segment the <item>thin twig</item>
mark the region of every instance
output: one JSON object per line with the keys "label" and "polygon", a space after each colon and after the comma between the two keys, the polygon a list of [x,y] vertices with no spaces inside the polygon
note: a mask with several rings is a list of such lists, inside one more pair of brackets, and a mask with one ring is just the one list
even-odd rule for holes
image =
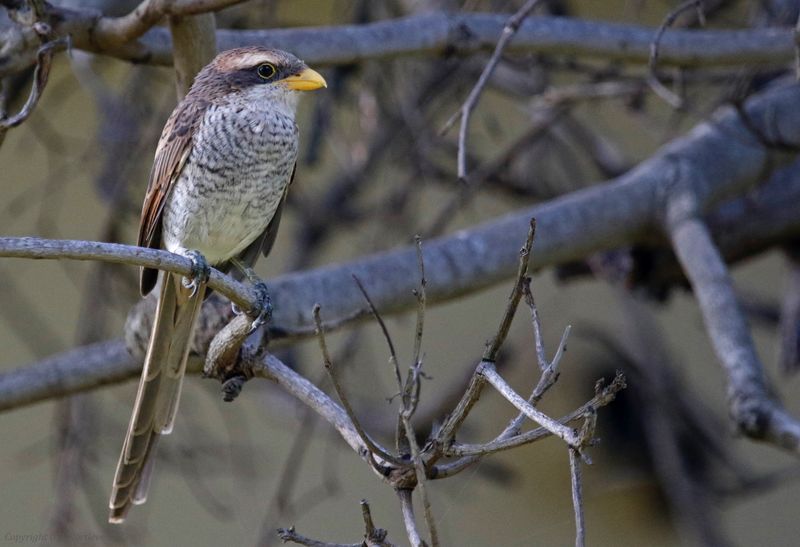
{"label": "thin twig", "polygon": [[435,443],[439,449],[448,447],[453,440],[457,431],[478,399],[485,383],[485,378],[480,372],[482,364],[494,362],[498,351],[506,337],[523,291],[527,272],[529,265],[531,251],[535,234],[536,224],[535,218],[531,218],[529,222],[529,229],[525,244],[519,252],[517,274],[515,284],[507,304],[506,310],[496,333],[492,340],[485,350],[482,361],[474,373],[464,394],[453,411],[448,417],[438,432]]}
{"label": "thin twig", "polygon": [[412,547],[422,547],[427,544],[422,540],[418,530],[414,513],[412,495],[412,491],[408,489],[399,489],[396,491],[400,501],[404,524],[409,541]]}
{"label": "thin twig", "polygon": [[697,10],[699,22],[703,25],[705,21],[703,9],[703,0],[686,0],[667,15],[659,27],[650,48],[650,56],[648,64],[648,74],[646,80],[655,93],[671,106],[676,109],[682,109],[685,105],[684,99],[673,92],[661,83],[657,75],[657,66],[659,55],[659,49],[662,38],[665,32],[683,12],[693,8]]}
{"label": "thin twig", "polygon": [[563,425],[556,420],[544,414],[532,406],[514,390],[499,374],[492,363],[482,362],[481,373],[489,383],[493,385],[503,397],[532,420],[544,427],[564,441],[570,446],[578,446],[580,443],[577,433],[574,429]]}
{"label": "thin twig", "polygon": [[437,528],[435,522],[427,489],[427,473],[423,459],[416,439],[415,432],[411,423],[409,415],[405,412],[401,412],[404,427],[418,479],[418,484],[423,501],[423,507],[426,523],[430,534],[432,547],[437,547],[439,543]]}
{"label": "thin twig", "polygon": [[[472,90],[463,104],[460,113],[461,124],[459,129],[458,146],[458,178],[463,181],[467,176],[466,156],[467,152],[467,138],[470,116],[491,76],[499,62],[504,50],[523,22],[535,7],[539,4],[542,0],[528,0],[516,13],[509,18],[504,27],[500,38],[490,59]],[[447,131],[458,118],[458,114],[447,123],[443,132]]]}
{"label": "thin twig", "polygon": [[[546,359],[537,308],[534,301],[529,278],[525,278],[522,289],[526,302],[531,310],[535,344],[537,351],[537,360],[542,371],[540,378],[528,399],[528,403],[535,407],[544,395],[555,383],[559,376],[559,365],[566,349],[566,343],[572,328],[568,325],[565,329],[552,361],[548,363]],[[525,414],[521,412],[511,421],[496,439],[505,439],[518,434],[524,422]]]}
{"label": "thin twig", "polygon": [[478,401],[481,392],[485,384],[485,379],[482,375],[475,373],[471,378],[467,388],[464,394],[457,404],[455,408],[445,421],[438,433],[436,441],[439,447],[446,450],[453,441],[455,435],[472,408]]}
{"label": "thin twig", "polygon": [[547,362],[541,330],[541,323],[530,285],[530,280],[523,284],[522,290],[525,300],[530,309],[531,315],[531,320],[538,366],[542,372],[546,371],[551,365]]}
{"label": "thin twig", "polygon": [[8,129],[19,126],[31,115],[41,96],[48,81],[53,57],[55,53],[71,46],[71,40],[69,36],[65,36],[42,45],[38,50],[36,56],[36,66],[33,77],[33,82],[30,93],[26,102],[20,111],[16,114],[10,117],[5,117],[4,111],[0,120],[0,143],[1,145]]}
{"label": "thin twig", "polygon": [[576,547],[584,547],[585,543],[585,527],[583,507],[582,482],[580,455],[578,450],[574,448],[568,448],[572,488],[572,499],[575,516],[576,532],[576,539],[575,543]]}
{"label": "thin twig", "polygon": [[376,443],[372,439],[366,432],[361,425],[339,381],[329,353],[320,314],[320,305],[315,305],[313,313],[319,345],[323,358],[324,367],[331,381],[338,398],[358,434],[363,442],[369,450],[381,458],[399,467],[410,467],[409,463],[403,461],[391,454]]}
{"label": "thin twig", "polygon": [[536,229],[536,222],[535,218],[531,218],[527,238],[525,244],[519,252],[519,260],[516,281],[509,297],[506,309],[497,332],[489,344],[488,344],[483,356],[483,361],[495,362],[499,349],[505,340],[509,330],[523,292],[524,280],[527,274],[530,260],[530,256]]}
{"label": "thin twig", "polygon": [[425,275],[425,268],[422,250],[422,240],[418,234],[415,238],[420,276],[420,281],[419,288],[414,292],[417,299],[417,316],[415,332],[413,357],[412,366],[417,366],[421,359],[421,350],[423,334],[426,303],[426,294],[425,290],[427,282]]}
{"label": "thin twig", "polygon": [[[551,431],[544,427],[539,427],[521,434],[505,437],[501,436],[485,444],[465,444],[455,443],[446,450],[446,456],[469,456],[486,455],[503,450],[507,450],[525,444],[531,443],[552,435]],[[619,371],[610,385],[596,385],[596,394],[591,400],[573,411],[556,420],[561,424],[565,425],[579,419],[585,418],[590,409],[596,409],[605,406],[614,400],[617,393],[626,387],[626,379]]]}
{"label": "thin twig", "polygon": [[325,542],[312,539],[297,533],[294,527],[288,528],[280,528],[276,531],[281,541],[294,543],[308,547],[363,547],[364,543],[363,542],[346,544]]}
{"label": "thin twig", "polygon": [[395,374],[398,387],[402,388],[402,380],[395,348],[392,338],[384,321],[359,278],[353,273],[352,277],[368,305],[370,311],[378,323],[386,341],[390,351],[390,359],[392,363]]}
{"label": "thin twig", "polygon": [[795,71],[796,79],[800,82],[800,12],[798,16],[794,31],[794,39],[795,61]]}

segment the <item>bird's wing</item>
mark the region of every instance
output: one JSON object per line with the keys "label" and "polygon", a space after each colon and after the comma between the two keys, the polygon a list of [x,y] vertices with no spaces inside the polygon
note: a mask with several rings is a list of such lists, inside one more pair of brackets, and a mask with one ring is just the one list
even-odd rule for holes
{"label": "bird's wing", "polygon": [[[243,251],[238,255],[238,259],[244,264],[250,267],[254,266],[260,255],[268,256],[274,244],[279,226],[289,187],[294,179],[296,171],[296,164],[294,165],[289,182],[277,207],[272,217],[263,232]],[[231,265],[228,263],[218,266],[222,271],[229,272]],[[234,269],[233,276],[238,279],[241,279],[241,273]]]}
{"label": "bird's wing", "polygon": [[296,163],[294,164],[288,185],[284,191],[283,196],[273,216],[263,234],[260,249],[264,257],[268,256],[274,244],[276,237],[281,217],[282,210],[284,206],[289,188],[294,180],[296,172]]}
{"label": "bird's wing", "polygon": [[[179,176],[191,151],[193,138],[210,104],[209,102],[200,100],[184,100],[176,108],[167,121],[159,140],[142,209],[137,245],[144,247],[159,248],[161,244],[162,214],[167,197]],[[140,287],[142,295],[148,294],[156,284],[158,271],[154,269],[141,268]]]}

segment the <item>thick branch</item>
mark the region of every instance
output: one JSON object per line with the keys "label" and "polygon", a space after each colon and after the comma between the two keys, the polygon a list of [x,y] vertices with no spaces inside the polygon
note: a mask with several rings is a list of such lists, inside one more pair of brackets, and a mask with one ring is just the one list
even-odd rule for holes
{"label": "thick branch", "polygon": [[120,45],[140,37],[157,24],[165,16],[182,17],[203,14],[220,10],[226,7],[242,2],[244,0],[180,0],[176,1],[158,0],[145,0],[128,14],[120,17],[102,17],[97,20],[93,38],[98,44]]}
{"label": "thick branch", "polygon": [[[727,108],[712,122],[702,124],[688,135],[674,141],[630,173],[601,186],[592,187],[446,237],[429,241],[424,248],[427,303],[441,302],[485,288],[512,276],[518,266],[518,242],[528,230],[530,217],[537,218],[537,251],[531,267],[542,268],[581,259],[594,252],[652,239],[651,225],[658,221],[659,203],[669,192],[672,180],[667,176],[679,162],[683,173],[697,181],[699,213],[707,213],[719,200],[741,193],[781,163],[769,160],[768,148],[753,136],[737,113]],[[317,301],[325,308],[330,324],[342,324],[364,317],[362,296],[351,279],[354,272],[364,283],[376,306],[387,314],[413,308],[417,303],[413,293],[418,275],[416,250],[413,246],[395,251],[382,253],[352,262],[279,277],[269,283],[275,306],[273,342],[314,334],[311,310]],[[723,249],[735,250],[743,240],[751,249],[774,242],[775,235],[800,231],[800,219],[791,208],[796,202],[800,180],[790,179],[775,187],[768,202],[784,213],[775,215],[757,205],[725,207],[724,222],[718,223]],[[64,252],[59,241],[0,238],[0,256],[51,258],[97,259],[162,268],[186,275],[190,270],[189,260],[166,252],[109,244],[82,243],[87,249]],[[765,134],[780,135],[783,142],[800,142],[800,87],[773,88],[748,102],[749,124]],[[94,387],[96,379],[88,378],[83,384],[58,386],[34,382],[22,386],[21,401],[31,402]],[[249,289],[214,271],[208,285],[246,309],[252,301]],[[771,227],[759,232],[752,224],[753,211]],[[19,369],[0,377],[0,383],[25,372]],[[148,325],[142,323],[137,338],[146,340]],[[51,364],[40,364],[42,377],[49,377]],[[764,239],[753,241],[753,233]]]}
{"label": "thick branch", "polygon": [[711,343],[728,377],[729,411],[738,428],[750,437],[764,439],[790,450],[800,453],[800,424],[785,411],[769,389],[764,371],[726,266],[712,240],[706,226],[693,212],[689,197],[682,193],[677,196],[666,220],[667,226],[678,258],[691,283],[700,306]]}
{"label": "thick branch", "polygon": [[[371,59],[414,54],[438,54],[445,51],[464,53],[490,50],[496,46],[509,14],[455,13],[435,12],[361,25],[265,30],[221,30],[216,33],[220,49],[257,44],[267,44],[291,51],[313,64],[341,65]],[[507,50],[586,56],[643,63],[649,60],[649,50],[656,28],[556,17],[534,17],[525,21]],[[794,55],[794,37],[792,29],[764,28],[738,31],[724,30],[670,30],[663,35],[659,49],[659,65],[703,66],[714,65],[774,65],[791,61]],[[131,15],[118,19],[99,17],[95,11],[52,7],[48,18],[56,37],[71,34],[76,48],[141,63],[171,65],[172,45],[168,30],[154,27],[137,39],[126,42],[111,38],[116,27],[120,36],[136,36],[142,30],[141,23],[156,24],[152,17],[137,18],[130,24]],[[37,41],[29,28],[11,26],[2,33],[0,53],[0,77],[34,64]],[[232,2],[221,1],[201,3],[210,11]],[[103,39],[96,39],[99,30]]]}
{"label": "thick branch", "polygon": [[197,15],[185,16],[178,16],[174,15],[169,18],[169,27],[174,46],[173,55],[176,80],[176,88],[179,100],[188,93],[196,75],[203,67],[213,59],[217,52],[215,17],[213,13],[202,13]]}
{"label": "thick branch", "polygon": [[16,408],[51,398],[60,397],[111,384],[121,383],[137,376],[141,373],[142,363],[135,360],[130,356],[121,340],[112,340],[80,347],[42,360],[36,366],[20,368],[0,375],[0,411]]}

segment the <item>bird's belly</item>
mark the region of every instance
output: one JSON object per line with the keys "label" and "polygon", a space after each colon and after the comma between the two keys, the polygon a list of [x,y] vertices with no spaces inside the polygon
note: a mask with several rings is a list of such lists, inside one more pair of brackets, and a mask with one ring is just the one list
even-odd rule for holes
{"label": "bird's belly", "polygon": [[290,166],[271,166],[267,168],[251,169],[244,172],[212,173],[201,167],[187,165],[181,177],[176,183],[167,199],[163,215],[163,246],[171,252],[182,253],[188,250],[196,250],[202,253],[211,264],[219,264],[239,254],[259,236],[269,223],[279,205],[291,175]]}

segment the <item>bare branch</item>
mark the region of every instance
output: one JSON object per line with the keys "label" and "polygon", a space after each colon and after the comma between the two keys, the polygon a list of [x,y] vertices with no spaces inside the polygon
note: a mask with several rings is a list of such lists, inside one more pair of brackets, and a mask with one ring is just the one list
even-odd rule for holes
{"label": "bare branch", "polygon": [[364,541],[357,543],[346,544],[322,542],[308,538],[296,532],[295,527],[285,528],[280,528],[276,531],[283,542],[290,542],[310,547],[394,547],[394,545],[386,540],[387,534],[386,530],[374,526],[369,506],[366,500],[361,500],[362,516],[365,523],[365,537]]}
{"label": "bare branch", "polygon": [[800,259],[796,250],[792,250],[789,257],[787,286],[784,292],[784,297],[780,314],[780,341],[779,362],[782,372],[787,375],[796,373],[800,367]]}
{"label": "bare branch", "polygon": [[757,355],[749,328],[742,312],[727,269],[704,223],[693,214],[691,194],[676,192],[665,223],[679,260],[691,283],[700,306],[708,334],[717,356],[728,376],[728,395],[731,415],[740,431],[753,438],[766,440],[795,453],[800,453],[800,423],[787,413],[768,388],[762,365]]}
{"label": "bare branch", "polygon": [[657,31],[654,39],[651,45],[648,66],[648,72],[647,81],[650,86],[657,95],[674,108],[679,109],[684,106],[684,100],[662,84],[658,77],[657,71],[657,67],[659,56],[659,48],[665,32],[675,21],[681,14],[693,8],[697,11],[699,21],[704,24],[703,0],[686,0],[670,12],[662,22]]}
{"label": "bare branch", "polygon": [[[186,16],[173,14],[169,17],[169,26],[173,44],[173,64],[175,69],[177,94],[179,99],[188,93],[196,75],[203,67],[213,59],[217,52],[216,33],[216,27],[213,13],[202,13],[208,10],[203,10],[195,15]],[[210,5],[236,3],[229,0],[217,1],[211,0],[202,1]],[[186,2],[191,6],[194,2]]]}
{"label": "bare branch", "polygon": [[317,304],[313,311],[320,349],[323,357],[323,361],[325,369],[331,381],[335,391],[344,409],[362,441],[372,453],[400,467],[409,467],[408,462],[403,462],[375,443],[362,427],[339,381],[329,353],[324,333],[324,329],[320,315],[320,308]]}
{"label": "bare branch", "polygon": [[423,508],[426,522],[431,538],[431,543],[433,547],[438,547],[439,543],[437,528],[435,522],[427,489],[427,471],[416,438],[414,429],[411,423],[409,413],[404,410],[401,413],[401,417],[407,438],[418,479],[418,484],[423,501]]}
{"label": "bare branch", "polygon": [[795,52],[794,58],[795,66],[795,71],[796,79],[800,82],[800,14],[799,14],[794,30]]}
{"label": "bare branch", "polygon": [[72,394],[112,384],[123,382],[133,378],[141,372],[141,363],[130,357],[122,340],[113,340],[80,347],[47,358],[39,362],[37,366],[21,367],[15,370],[0,374],[0,411],[9,410],[51,398]]}
{"label": "bare branch", "polygon": [[287,366],[272,354],[267,354],[259,358],[253,355],[248,359],[243,359],[243,365],[251,368],[253,375],[271,380],[280,386],[286,391],[311,408],[321,417],[336,429],[351,448],[365,460],[369,461],[370,452],[362,441],[360,436],[342,407],[338,405],[310,381]]}
{"label": "bare branch", "polygon": [[422,240],[419,236],[415,236],[415,242],[417,249],[418,264],[420,273],[420,279],[419,288],[414,292],[417,300],[417,313],[414,342],[414,346],[412,366],[418,366],[421,361],[421,351],[423,335],[426,303],[426,294],[425,289],[427,282],[425,276],[425,268],[422,250]]}
{"label": "bare branch", "polygon": [[497,354],[507,335],[509,330],[523,293],[523,289],[530,261],[530,256],[536,230],[536,219],[531,217],[526,242],[519,252],[519,260],[516,280],[511,294],[509,297],[506,309],[497,332],[485,350],[483,357],[483,361],[495,362]]}
{"label": "bare branch", "polygon": [[362,514],[365,524],[365,531],[366,547],[394,547],[390,542],[386,541],[387,532],[383,529],[375,527],[373,522],[369,505],[366,500],[362,499],[360,503],[362,510]]}
{"label": "bare branch", "polygon": [[294,527],[288,528],[280,528],[276,531],[282,542],[290,542],[308,547],[361,547],[365,544],[363,542],[346,544],[325,542],[312,539],[297,533]]}
{"label": "bare branch", "polygon": [[160,0],[143,0],[132,12],[120,17],[102,17],[98,19],[94,31],[94,38],[98,43],[106,46],[123,44],[140,37],[157,24],[165,16],[183,17],[217,11],[242,2],[244,0],[180,0],[176,1]]}
{"label": "bare branch", "polygon": [[408,489],[398,489],[396,492],[400,500],[403,519],[409,541],[412,547],[423,547],[427,544],[422,540],[418,530],[414,514],[412,496],[412,491]]}
{"label": "bare branch", "polygon": [[[589,188],[456,234],[426,242],[423,252],[426,266],[426,302],[439,303],[494,284],[514,274],[519,264],[518,248],[510,234],[526,232],[531,216],[536,216],[540,234],[531,267],[538,268],[579,260],[594,252],[628,244],[647,243],[651,224],[661,208],[660,198],[669,194],[671,179],[665,176],[680,161],[683,176],[691,178],[699,192],[696,199],[699,214],[707,214],[722,200],[739,195],[778,166],[783,157],[771,155],[767,145],[755,138],[736,112],[723,109],[711,123],[701,124],[687,136],[676,140],[634,170],[606,184]],[[364,319],[363,297],[350,279],[353,273],[370,281],[370,298],[386,314],[413,308],[417,274],[416,248],[406,248],[320,269],[281,276],[268,283],[276,307],[270,337],[275,344],[313,335],[312,305],[319,301],[330,316],[325,329]],[[736,261],[800,230],[795,204],[800,194],[800,182],[796,170],[764,187],[769,193],[756,202],[743,198],[720,208],[710,223],[725,254]],[[59,259],[100,260],[166,269],[187,276],[190,272],[189,260],[163,251],[121,245],[19,238],[0,238],[0,256]],[[131,360],[119,359],[103,369],[109,380],[94,374],[70,384],[37,380],[57,377],[51,360],[33,368],[28,382],[18,383],[13,378],[28,371],[21,369],[0,375],[0,383],[9,382],[22,390],[9,395],[10,400],[29,403],[94,387],[100,382],[121,381],[131,377]],[[800,142],[800,87],[774,88],[752,98],[745,106],[751,124],[787,143]],[[213,270],[209,285],[247,310],[255,300],[248,288]],[[71,365],[57,356],[53,358],[65,367],[84,368],[80,360],[89,357],[78,350]],[[130,333],[130,338],[143,338],[149,326],[143,321],[140,333]],[[117,342],[119,355],[124,355],[121,343]]]}
{"label": "bare branch", "polygon": [[[513,15],[509,18],[504,27],[493,53],[475,85],[469,94],[460,111],[461,124],[459,129],[457,167],[458,178],[463,181],[467,176],[467,168],[466,163],[467,147],[466,143],[468,132],[470,117],[485,87],[499,62],[502,55],[511,40],[518,31],[520,26],[541,0],[527,0],[525,4]],[[445,127],[445,131],[454,123],[455,119],[451,119]]]}
{"label": "bare branch", "polygon": [[[501,450],[507,450],[523,444],[534,442],[551,435],[551,431],[543,427],[539,427],[521,434],[508,434],[500,435],[494,440],[484,444],[454,444],[447,449],[447,456],[483,456]],[[613,381],[607,386],[602,385],[598,386],[595,396],[589,401],[572,412],[558,419],[559,423],[565,425],[582,418],[592,409],[601,408],[614,400],[617,393],[626,387],[625,376],[618,372]]]}
{"label": "bare branch", "polygon": [[[191,275],[191,259],[162,250],[111,243],[71,240],[51,240],[31,237],[15,238],[2,237],[0,241],[0,256],[15,258],[97,260],[112,263],[142,266],[168,271],[186,276]],[[244,309],[250,309],[257,299],[249,287],[212,268],[207,286],[219,292]]]}
{"label": "bare branch", "polygon": [[70,40],[68,36],[47,43],[39,48],[36,55],[36,67],[34,71],[32,88],[26,103],[18,113],[10,117],[5,117],[5,112],[0,112],[0,144],[2,144],[8,129],[19,126],[30,116],[37,104],[43,92],[48,80],[53,56],[56,52],[60,51],[69,46]]}
{"label": "bare branch", "polygon": [[[439,52],[447,48],[462,54],[494,49],[509,16],[495,14],[434,12],[367,24],[324,27],[258,30],[218,30],[217,39],[220,49],[267,43],[295,53],[308,62],[318,65],[344,65],[370,59]],[[650,46],[655,32],[654,28],[557,17],[528,18],[520,28],[507,51],[580,55],[622,61],[646,63],[650,56]],[[771,28],[742,30],[674,30],[664,35],[659,48],[660,65],[700,66],[723,65],[779,65],[794,59],[794,29]],[[55,37],[72,35],[75,48],[139,63],[171,65],[172,46],[169,32],[162,28],[152,28],[137,39],[122,39],[140,33],[142,20],[135,11],[117,21],[112,18],[98,17],[96,12],[88,9],[70,9],[50,6],[47,12]],[[6,44],[0,51],[0,77],[34,65],[37,39],[30,28],[16,27],[5,33]],[[226,0],[197,3],[203,9],[211,11],[229,4]],[[183,10],[172,14],[187,15],[198,11]]]}
{"label": "bare branch", "polygon": [[583,508],[582,486],[580,454],[578,450],[571,448],[569,450],[569,458],[572,488],[572,498],[575,515],[576,531],[576,547],[584,547],[585,543],[585,526]]}
{"label": "bare branch", "polygon": [[480,372],[486,379],[490,383],[496,388],[501,395],[532,420],[539,424],[558,437],[572,447],[579,446],[580,441],[575,430],[562,424],[539,411],[531,405],[514,391],[511,387],[497,372],[492,364],[484,362]]}

